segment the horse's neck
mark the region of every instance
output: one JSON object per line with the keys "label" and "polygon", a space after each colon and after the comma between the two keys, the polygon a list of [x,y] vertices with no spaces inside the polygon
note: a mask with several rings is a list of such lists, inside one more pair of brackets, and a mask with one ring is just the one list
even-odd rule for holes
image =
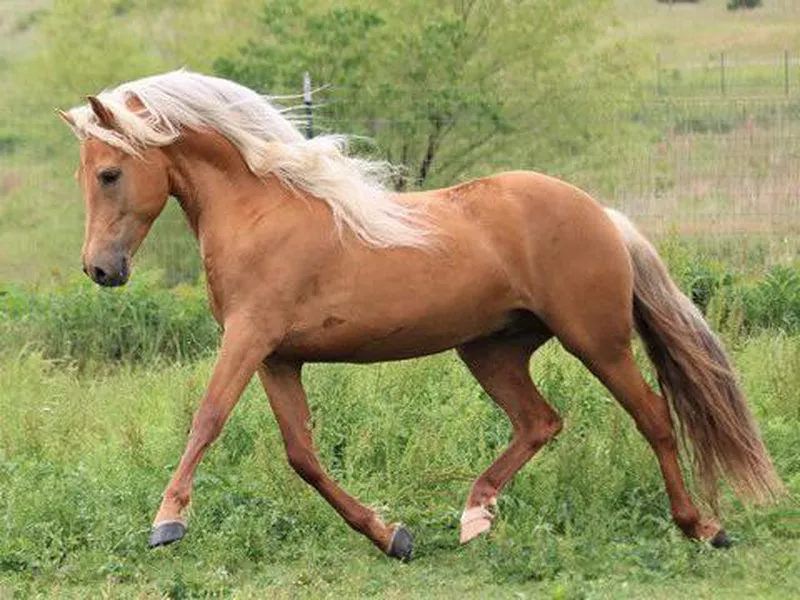
{"label": "horse's neck", "polygon": [[247,204],[257,202],[263,206],[279,199],[271,199],[271,185],[252,174],[239,153],[229,142],[219,135],[202,133],[192,133],[184,136],[167,151],[172,165],[170,171],[171,194],[177,198],[191,228],[203,248],[214,242],[214,233],[224,229],[235,229],[238,221],[246,217],[251,211]]}

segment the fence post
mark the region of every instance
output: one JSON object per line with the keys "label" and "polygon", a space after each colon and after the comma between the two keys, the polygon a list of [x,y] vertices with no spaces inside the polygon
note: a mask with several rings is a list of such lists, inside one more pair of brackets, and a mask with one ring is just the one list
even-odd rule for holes
{"label": "fence post", "polygon": [[303,79],[303,101],[305,106],[306,118],[306,137],[309,139],[313,137],[313,120],[312,97],[311,79],[309,72],[305,72]]}
{"label": "fence post", "polygon": [[721,51],[720,56],[720,78],[721,92],[724,97],[726,94],[725,65],[725,53]]}
{"label": "fence post", "polygon": [[662,96],[661,66],[661,54],[657,52],[656,59],[656,83],[657,95]]}
{"label": "fence post", "polygon": [[789,58],[789,54],[788,50],[784,50],[784,87],[785,95],[788,96],[790,89],[790,79]]}

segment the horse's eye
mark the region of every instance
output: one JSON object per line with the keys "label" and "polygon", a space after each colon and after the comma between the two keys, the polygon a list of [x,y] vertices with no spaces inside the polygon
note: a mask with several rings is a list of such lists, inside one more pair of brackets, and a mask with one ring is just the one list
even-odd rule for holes
{"label": "horse's eye", "polygon": [[98,178],[100,182],[103,186],[110,186],[118,182],[122,174],[121,169],[117,168],[110,168],[102,171],[98,174]]}

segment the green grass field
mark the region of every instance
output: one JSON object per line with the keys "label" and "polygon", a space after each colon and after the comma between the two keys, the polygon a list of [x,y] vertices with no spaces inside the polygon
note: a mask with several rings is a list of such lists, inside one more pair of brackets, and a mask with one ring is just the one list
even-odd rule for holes
{"label": "green grass field", "polygon": [[676,2],[671,5],[662,2],[633,0],[616,0],[616,6],[625,36],[639,41],[645,49],[651,52],[661,52],[679,64],[695,63],[704,60],[710,55],[722,52],[751,60],[770,59],[782,54],[784,50],[797,51],[800,40],[796,19],[800,14],[800,2],[796,0],[764,0],[764,6],[755,10],[728,11],[725,0],[701,0],[697,2]]}
{"label": "green grass field", "polygon": [[[524,469],[500,498],[500,517],[491,535],[463,548],[457,545],[458,518],[470,481],[504,447],[509,433],[506,421],[452,355],[372,367],[316,366],[306,372],[319,452],[328,469],[345,487],[392,520],[404,520],[416,535],[416,559],[406,566],[385,558],[366,541],[348,529],[326,504],[290,470],[262,391],[253,384],[198,473],[189,537],[175,547],[154,551],[144,549],[150,518],[183,445],[192,409],[210,370],[210,362],[160,367],[122,367],[91,377],[32,353],[3,355],[0,376],[0,505],[4,516],[0,540],[0,597],[42,594],[63,597],[326,597],[330,596],[423,597],[743,597],[788,598],[800,585],[800,513],[791,499],[766,509],[748,510],[726,496],[724,522],[739,544],[727,552],[684,540],[670,522],[666,498],[653,456],[622,410],[575,360],[551,344],[534,359],[534,378],[568,423],[561,436]],[[800,492],[800,465],[797,460],[800,338],[766,333],[737,343],[735,359],[777,465],[793,494]]]}

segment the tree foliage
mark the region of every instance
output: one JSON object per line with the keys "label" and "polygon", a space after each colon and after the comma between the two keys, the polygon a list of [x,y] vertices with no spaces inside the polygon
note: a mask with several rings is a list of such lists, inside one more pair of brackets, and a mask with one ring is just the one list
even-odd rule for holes
{"label": "tree foliage", "polygon": [[[378,6],[365,2],[349,2],[330,7],[325,3],[298,4],[289,0],[270,0],[263,9],[259,32],[236,52],[222,56],[213,64],[218,73],[270,94],[298,93],[305,70],[316,83],[331,86],[316,98],[324,105],[314,113],[323,129],[360,134],[373,138],[388,160],[407,166],[408,179],[415,184],[443,184],[514,158],[522,166],[553,164],[546,156],[555,153],[579,154],[603,136],[598,115],[610,93],[624,93],[629,71],[629,57],[617,48],[603,48],[598,41],[607,23],[608,0],[523,0],[515,2],[496,0],[460,0],[438,3],[392,0]],[[407,178],[397,180],[397,188],[406,187]],[[492,158],[497,152],[506,152],[502,160]]]}
{"label": "tree foliage", "polygon": [[604,172],[597,168],[612,159],[621,162],[612,112],[619,109],[618,99],[629,93],[631,54],[605,40],[611,17],[611,0],[454,0],[432,3],[421,0],[390,0],[377,4],[363,0],[293,2],[289,0],[56,0],[37,25],[39,50],[15,69],[4,105],[14,105],[13,118],[26,118],[29,137],[38,139],[28,147],[50,148],[53,141],[64,144],[69,134],[53,126],[52,107],[76,105],[84,95],[143,75],[185,66],[207,72],[213,68],[220,74],[267,93],[298,93],[306,70],[316,84],[331,86],[315,97],[316,129],[359,134],[376,141],[360,150],[378,150],[388,161],[407,166],[406,177],[396,180],[398,189],[410,184],[438,185],[503,168],[534,168],[573,178],[582,171]]}
{"label": "tree foliage", "polygon": [[214,56],[234,50],[240,43],[240,36],[247,32],[246,24],[253,21],[261,0],[83,0],[54,0],[51,7],[38,13],[35,33],[37,50],[29,58],[20,61],[9,75],[9,91],[6,98],[0,98],[0,107],[11,103],[16,117],[44,118],[51,124],[53,106],[69,107],[82,101],[84,96],[138,77],[183,66],[208,71]]}
{"label": "tree foliage", "polygon": [[761,0],[728,0],[727,6],[728,10],[736,10],[741,8],[750,9],[756,8],[761,6],[762,4]]}

